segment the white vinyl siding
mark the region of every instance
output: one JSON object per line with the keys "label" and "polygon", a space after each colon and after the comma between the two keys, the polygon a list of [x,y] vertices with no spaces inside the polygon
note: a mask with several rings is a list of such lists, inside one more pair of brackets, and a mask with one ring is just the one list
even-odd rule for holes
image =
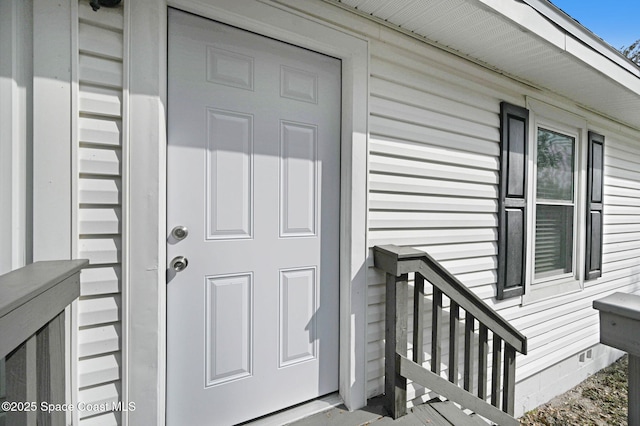
{"label": "white vinyl siding", "polygon": [[[355,15],[324,2],[296,2],[296,13],[309,9],[313,26],[327,18],[329,25],[368,40],[370,59],[369,99],[355,99],[369,104],[368,247],[385,244],[411,246],[427,251],[528,337],[529,354],[517,357],[517,383],[544,376],[535,376],[599,343],[598,314],[591,302],[615,291],[640,292],[640,131],[595,114],[596,106],[573,101],[540,87],[550,68],[557,70],[567,62],[550,60],[564,55],[558,50],[551,57],[528,42],[536,35],[514,29],[517,40],[501,39],[502,45],[530,46],[531,57],[543,58],[535,69],[513,67],[512,73],[534,81],[534,86],[522,84],[490,69],[497,56],[480,57],[475,64],[415,39]],[[501,100],[523,106],[528,96],[584,116],[589,129],[605,135],[603,277],[584,282],[584,290],[522,305],[520,298],[496,301],[497,227],[499,167],[499,113]],[[121,401],[123,395],[122,312],[123,300],[123,218],[129,214],[123,204],[123,120],[124,82],[125,20],[122,6],[91,11],[88,0],[78,1],[77,48],[74,65],[74,138],[73,215],[76,258],[88,258],[92,264],[81,274],[81,298],[77,305],[76,319],[75,401],[93,404]],[[367,397],[382,394],[384,385],[384,276],[367,260]],[[121,412],[75,413],[80,426],[121,424]],[[583,73],[556,79],[556,87],[577,87],[596,73],[584,66]],[[30,236],[14,236],[3,245],[2,252],[14,252],[14,247],[27,244]],[[467,33],[453,32],[448,38],[474,37],[474,26]],[[487,22],[504,25],[496,16],[489,14]],[[621,97],[610,97],[617,105],[627,105]],[[9,257],[3,257],[2,270],[9,269]],[[5,217],[15,207],[0,206]],[[426,327],[425,338],[427,352],[431,328]],[[518,401],[528,397],[516,388]],[[1,148],[6,149],[7,137],[3,132]],[[421,391],[413,388],[408,392],[412,398]],[[619,112],[621,121],[633,113]],[[428,304],[424,322],[431,321]],[[443,341],[443,360],[449,345]],[[32,114],[23,105],[20,114]],[[157,100],[148,100],[152,110]],[[617,89],[613,80],[607,88]],[[68,130],[66,121],[59,126]]]}
{"label": "white vinyl siding", "polygon": [[[528,337],[529,355],[518,355],[516,379],[521,382],[564,360],[598,344],[598,314],[592,307],[592,301],[615,291],[636,292],[640,271],[634,269],[640,249],[640,172],[640,135],[625,137],[606,129],[593,129],[605,135],[605,200],[603,277],[587,282],[583,291],[521,305],[521,298],[496,301],[497,210],[499,159],[499,107],[501,99],[513,102],[514,96],[511,90],[498,91],[493,84],[484,86],[476,82],[488,72],[479,70],[466,78],[454,73],[456,60],[452,58],[451,73],[444,72],[442,62],[429,66],[429,58],[419,56],[416,50],[406,51],[391,44],[371,41],[371,49],[369,170],[369,247],[384,244],[412,246],[427,251]],[[368,275],[367,396],[382,394],[384,385],[384,277],[370,262]],[[409,398],[421,396],[422,389],[409,385]],[[425,332],[425,353],[430,352],[430,327]],[[425,323],[431,323],[429,299],[425,311]]]}
{"label": "white vinyl siding", "polygon": [[640,271],[635,268],[640,250],[640,235],[637,231],[640,220],[640,182],[638,173],[633,171],[640,167],[640,134],[636,140],[606,132],[604,183],[604,220],[603,275],[598,280],[585,281],[585,287],[583,291],[534,303],[523,307],[512,307],[502,312],[529,340],[530,353],[525,357],[518,358],[518,380],[523,379],[540,371],[551,365],[594,345],[599,341],[599,321],[597,313],[592,307],[592,301],[617,291],[634,293],[638,291],[637,283],[640,279]]}
{"label": "white vinyl siding", "polygon": [[[85,0],[78,3],[78,76],[77,157],[78,181],[77,190],[78,212],[77,228],[78,232],[77,257],[90,259],[90,266],[81,273],[81,296],[78,304],[77,323],[79,328],[77,340],[78,367],[77,372],[78,402],[93,404],[117,402],[121,399],[121,300],[122,194],[122,156],[123,36],[124,22],[122,8],[102,8],[95,13]],[[80,425],[116,425],[120,423],[121,413],[79,411]]]}
{"label": "white vinyl siding", "polygon": [[[369,246],[384,244],[408,245],[427,251],[460,279],[486,299],[495,294],[497,241],[497,200],[499,157],[499,100],[489,95],[471,91],[435,75],[436,69],[430,69],[414,59],[413,53],[392,48],[375,42],[372,46],[371,71],[370,117]],[[370,268],[368,276],[368,397],[381,394],[384,384],[384,276],[374,268]],[[409,399],[422,395],[422,389],[409,385]],[[425,328],[425,351],[430,352],[430,328]],[[425,323],[430,323],[430,305],[425,308]],[[445,358],[448,346],[446,342],[442,345]]]}
{"label": "white vinyl siding", "polygon": [[[328,12],[331,25],[342,26],[350,32],[359,31],[369,40],[370,64],[369,97],[369,220],[368,245],[393,244],[416,247],[430,253],[476,293],[528,337],[529,355],[517,357],[516,381],[521,382],[598,343],[598,317],[591,302],[614,291],[637,292],[640,273],[637,263],[640,247],[640,133],[573,106],[574,102],[517,82],[349,13],[338,13],[334,7],[320,2],[312,5]],[[497,214],[499,170],[499,113],[501,100],[523,106],[528,95],[586,114],[590,129],[605,135],[605,184],[603,277],[585,282],[583,291],[521,305],[520,298],[496,301]],[[121,356],[122,218],[127,214],[122,207],[122,83],[123,17],[121,8],[92,11],[86,0],[79,3],[79,82],[77,127],[78,147],[78,256],[92,259],[92,267],[82,272],[82,296],[78,317],[81,327],[78,338],[80,400],[89,402],[114,401],[121,398]],[[384,278],[369,259],[367,274],[367,397],[383,393],[384,347]],[[81,419],[82,426],[119,424],[121,413],[106,413]],[[429,346],[430,328],[425,328],[425,342]],[[425,309],[425,321],[430,323],[430,308]],[[410,398],[421,391],[410,388]],[[312,6],[299,2],[300,9]]]}

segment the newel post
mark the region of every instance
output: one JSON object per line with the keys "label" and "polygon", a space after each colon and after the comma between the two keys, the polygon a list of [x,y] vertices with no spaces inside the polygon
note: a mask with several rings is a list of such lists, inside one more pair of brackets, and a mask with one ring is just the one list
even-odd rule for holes
{"label": "newel post", "polygon": [[398,354],[407,357],[407,329],[408,317],[407,313],[408,295],[408,274],[396,276],[386,273],[386,301],[385,334],[385,406],[394,419],[406,415],[407,396],[406,392],[407,384],[406,378],[400,375],[400,368]]}
{"label": "newel post", "polygon": [[628,426],[640,426],[640,295],[615,293],[604,298],[593,301],[593,308],[600,310],[600,342],[607,345],[627,352],[629,356],[628,383]]}

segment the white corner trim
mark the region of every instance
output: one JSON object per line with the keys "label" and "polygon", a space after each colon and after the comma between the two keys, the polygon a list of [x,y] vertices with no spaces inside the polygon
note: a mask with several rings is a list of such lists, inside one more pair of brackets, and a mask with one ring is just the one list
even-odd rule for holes
{"label": "white corner trim", "polygon": [[[121,293],[122,301],[121,320],[123,325],[121,329],[121,349],[122,355],[121,372],[121,399],[124,405],[136,401],[130,397],[129,386],[129,379],[132,368],[128,361],[129,345],[129,329],[126,325],[130,324],[131,308],[128,297],[130,293],[131,285],[129,278],[129,272],[131,268],[130,260],[129,243],[130,236],[129,225],[130,210],[128,197],[124,195],[121,200],[123,216],[121,220],[121,232],[123,244],[121,250],[121,274]],[[129,68],[130,62],[131,2],[126,1],[123,6],[123,20],[124,24],[123,33],[123,74],[121,147],[122,157],[121,175],[123,188],[126,188],[124,194],[128,194],[130,185],[129,176],[130,164],[130,136],[129,132],[130,116],[129,112],[130,104],[129,82],[130,78]],[[121,414],[122,426],[128,426],[135,423],[129,423],[129,412],[124,410]]]}
{"label": "white corner trim", "polygon": [[126,55],[125,86],[128,116],[122,118],[127,127],[123,144],[129,150],[124,156],[127,160],[126,178],[123,199],[126,233],[123,262],[126,266],[124,280],[125,320],[124,371],[128,376],[122,378],[126,388],[124,393],[130,402],[136,402],[136,410],[127,412],[124,419],[126,425],[165,425],[165,338],[166,300],[165,277],[165,170],[166,128],[165,122],[167,9],[165,1],[147,0],[129,1],[125,13]]}
{"label": "white corner trim", "polygon": [[[71,244],[72,258],[78,258],[79,251],[78,214],[79,210],[78,195],[78,157],[79,145],[78,141],[79,93],[79,17],[78,2],[73,1],[70,6],[71,18],[71,92],[70,107],[71,115],[70,119],[71,127],[71,206],[73,217],[71,224]],[[77,408],[79,401],[79,358],[78,354],[79,338],[79,298],[76,298],[65,311],[67,330],[65,337],[67,341],[67,365],[68,379],[66,383],[67,393],[67,401]],[[67,424],[78,425],[80,420],[78,410],[73,410],[66,413]]]}
{"label": "white corner trim", "polygon": [[27,253],[27,179],[31,179],[27,176],[27,127],[29,122],[27,106],[28,88],[32,75],[31,59],[32,55],[32,47],[28,40],[32,38],[32,25],[29,8],[24,2],[15,0],[0,1],[0,230],[3,236],[0,246],[0,274],[5,273],[29,263],[30,253]]}
{"label": "white corner trim", "polygon": [[71,259],[72,253],[71,243],[72,231],[71,225],[75,218],[72,206],[72,179],[71,114],[71,45],[72,35],[70,2],[51,2],[47,0],[33,0],[33,199],[33,260]]}

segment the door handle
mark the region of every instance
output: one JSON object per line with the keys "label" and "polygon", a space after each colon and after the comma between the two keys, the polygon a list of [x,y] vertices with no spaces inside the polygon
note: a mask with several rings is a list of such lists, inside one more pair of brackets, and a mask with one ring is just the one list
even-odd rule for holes
{"label": "door handle", "polygon": [[186,257],[182,256],[175,256],[170,263],[171,268],[176,272],[180,272],[187,268],[188,264],[188,260]]}

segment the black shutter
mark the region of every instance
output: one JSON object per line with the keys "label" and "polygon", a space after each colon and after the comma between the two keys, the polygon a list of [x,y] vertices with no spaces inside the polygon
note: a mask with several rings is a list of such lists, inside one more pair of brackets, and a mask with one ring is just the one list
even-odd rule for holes
{"label": "black shutter", "polygon": [[585,279],[590,280],[602,276],[602,247],[603,225],[603,183],[604,161],[604,136],[589,131],[588,138],[587,198],[586,241]]}
{"label": "black shutter", "polygon": [[527,151],[528,137],[528,110],[502,101],[500,118],[501,134],[501,152],[498,227],[498,266],[497,299],[503,299],[524,294],[525,274],[526,232]]}

